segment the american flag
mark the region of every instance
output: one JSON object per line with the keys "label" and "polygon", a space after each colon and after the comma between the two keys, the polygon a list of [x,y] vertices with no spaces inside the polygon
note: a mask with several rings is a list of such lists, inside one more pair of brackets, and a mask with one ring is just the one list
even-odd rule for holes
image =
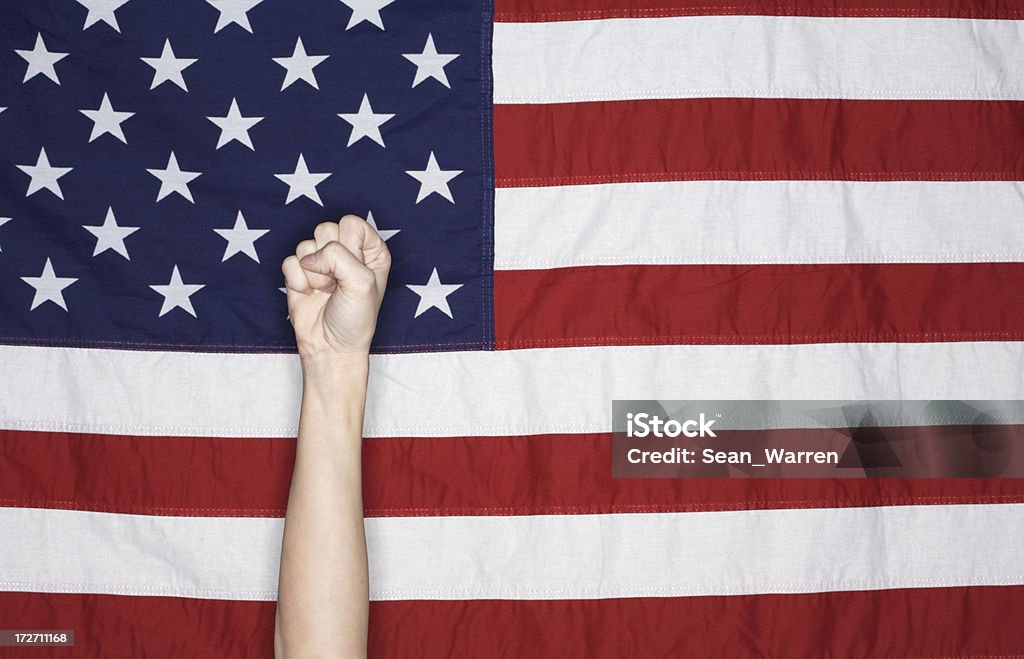
{"label": "american flag", "polygon": [[271,656],[280,543],[302,388],[279,264],[318,223],[350,212],[373,218],[395,259],[373,349],[363,457],[371,593],[370,650],[376,656],[957,656],[1024,653],[1024,631],[1005,617],[1024,610],[1024,481],[1013,479],[612,479],[610,409],[612,399],[1012,400],[1024,392],[1024,4],[991,0],[756,0],[446,0],[0,0],[0,629],[72,629],[82,656]]}

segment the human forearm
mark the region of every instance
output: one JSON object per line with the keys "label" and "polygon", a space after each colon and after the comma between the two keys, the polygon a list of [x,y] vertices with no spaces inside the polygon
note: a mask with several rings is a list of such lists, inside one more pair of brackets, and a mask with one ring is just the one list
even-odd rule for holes
{"label": "human forearm", "polygon": [[303,358],[303,392],[295,463],[282,549],[277,625],[277,654],[290,657],[324,653],[328,656],[365,656],[368,609],[368,584],[361,487],[361,437],[369,359],[365,355],[321,359]]}
{"label": "human forearm", "polygon": [[289,313],[303,370],[303,390],[296,455],[282,544],[274,649],[277,657],[364,657],[367,650],[369,595],[361,487],[362,420],[365,407],[370,348],[390,269],[391,253],[373,226],[357,216],[346,215],[340,221],[317,224],[312,239],[303,240],[280,265],[285,279]]}

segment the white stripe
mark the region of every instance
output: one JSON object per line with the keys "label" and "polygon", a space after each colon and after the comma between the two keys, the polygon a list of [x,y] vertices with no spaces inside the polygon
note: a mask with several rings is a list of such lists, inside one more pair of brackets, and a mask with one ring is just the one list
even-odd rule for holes
{"label": "white stripe", "polygon": [[[485,352],[429,353],[373,356],[365,428],[366,436],[457,436],[609,431],[612,399],[730,400],[735,399],[1005,400],[1024,399],[1024,342],[952,342],[944,343],[835,343],[784,345],[686,345],[564,348]],[[0,428],[148,435],[273,437],[296,435],[301,389],[301,371],[297,356],[233,354],[0,346]]]}
{"label": "white stripe", "polygon": [[[985,504],[666,513],[542,516],[370,518],[366,520],[371,599],[579,599],[625,597],[788,593],[928,587],[1024,584],[1024,504]],[[37,509],[0,508],[0,589],[41,592],[77,592],[263,600],[275,600],[283,520],[262,518],[188,518]]]}
{"label": "white stripe", "polygon": [[1024,21],[870,17],[860,18],[751,16],[737,15],[495,24],[493,42],[494,102],[499,103],[541,103],[658,98],[727,97],[906,99],[1024,99]]}
{"label": "white stripe", "polygon": [[[904,427],[952,425],[982,426],[1024,425],[1024,401],[951,401],[905,400],[869,401],[862,400],[832,401],[755,400],[751,401],[680,401],[658,400],[656,404],[663,409],[666,418],[684,422],[704,414],[715,419],[715,430],[791,429],[808,428]],[[625,414],[630,411],[654,412],[647,403],[641,406],[629,401],[622,401],[613,407],[616,424],[615,431],[625,433],[627,429]]]}
{"label": "white stripe", "polygon": [[52,509],[0,508],[0,591],[67,592],[257,600],[276,600],[277,576],[284,519],[275,518],[150,516]]}
{"label": "white stripe", "polygon": [[748,181],[718,180],[508,188],[495,190],[495,268],[508,270],[553,268],[579,265],[954,262],[1024,261],[1024,182],[954,182]]}

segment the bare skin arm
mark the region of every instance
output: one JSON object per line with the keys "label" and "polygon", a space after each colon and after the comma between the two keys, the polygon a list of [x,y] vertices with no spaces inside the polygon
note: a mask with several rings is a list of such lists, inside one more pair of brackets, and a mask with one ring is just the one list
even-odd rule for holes
{"label": "bare skin arm", "polygon": [[346,216],[339,221],[318,224],[312,240],[303,241],[282,264],[287,286],[288,304],[302,365],[303,389],[295,463],[287,510],[281,556],[275,635],[275,657],[365,657],[367,652],[368,580],[361,486],[361,442],[369,363],[369,349],[390,266],[390,253],[374,229],[357,216]]}

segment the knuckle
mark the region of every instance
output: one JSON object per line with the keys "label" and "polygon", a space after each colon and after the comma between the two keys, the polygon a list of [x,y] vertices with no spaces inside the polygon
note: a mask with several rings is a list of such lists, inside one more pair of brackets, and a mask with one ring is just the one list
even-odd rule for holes
{"label": "knuckle", "polygon": [[356,216],[344,216],[338,225],[339,229],[339,237],[347,239],[351,242],[358,244],[362,242],[364,235],[372,230],[366,222]]}
{"label": "knuckle", "polygon": [[[338,225],[340,235],[344,236],[361,235],[364,230],[364,223],[359,219],[354,216],[346,216]],[[345,221],[346,218],[355,218],[350,221]]]}
{"label": "knuckle", "polygon": [[332,236],[337,227],[337,224],[332,222],[322,222],[315,227],[314,232],[314,237],[324,238],[328,238]]}

